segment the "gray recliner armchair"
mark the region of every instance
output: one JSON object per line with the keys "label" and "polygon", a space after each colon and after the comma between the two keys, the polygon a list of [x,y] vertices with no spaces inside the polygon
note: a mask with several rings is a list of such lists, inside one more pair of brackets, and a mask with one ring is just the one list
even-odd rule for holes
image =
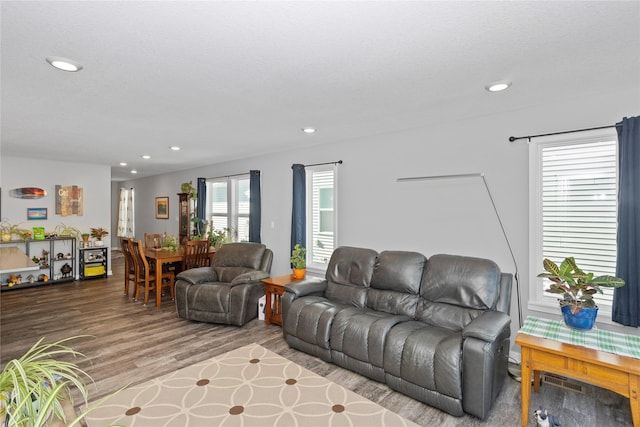
{"label": "gray recliner armchair", "polygon": [[269,277],[273,254],[265,245],[256,243],[228,243],[218,249],[210,267],[200,267],[184,271],[177,275],[175,286],[175,300],[178,316],[190,320],[241,326],[257,317],[258,300],[264,293],[264,287],[261,280]]}

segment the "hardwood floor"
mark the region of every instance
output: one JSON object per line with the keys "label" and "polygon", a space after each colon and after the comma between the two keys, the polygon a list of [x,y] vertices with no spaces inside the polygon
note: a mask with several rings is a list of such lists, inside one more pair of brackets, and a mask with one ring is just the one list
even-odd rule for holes
{"label": "hardwood floor", "polygon": [[[383,384],[375,382],[289,347],[283,339],[280,327],[255,319],[242,328],[186,321],[178,318],[172,301],[165,295],[160,309],[151,304],[144,306],[123,294],[123,260],[117,257],[113,262],[114,275],[109,278],[63,284],[41,288],[14,290],[0,293],[0,365],[19,356],[44,335],[47,342],[78,335],[88,335],[77,340],[73,347],[87,356],[88,360],[78,360],[79,364],[93,379],[95,384],[89,386],[90,398],[94,400],[111,393],[126,384],[136,384],[242,346],[255,342],[423,426],[520,426],[520,383],[508,378],[489,418],[484,422],[470,416],[454,417],[391,390]],[[632,426],[628,400],[605,390],[587,385],[584,395],[545,384],[541,392],[532,396],[530,408],[545,407],[560,418],[564,427],[577,426],[585,427]],[[535,426],[531,416],[529,426]]]}

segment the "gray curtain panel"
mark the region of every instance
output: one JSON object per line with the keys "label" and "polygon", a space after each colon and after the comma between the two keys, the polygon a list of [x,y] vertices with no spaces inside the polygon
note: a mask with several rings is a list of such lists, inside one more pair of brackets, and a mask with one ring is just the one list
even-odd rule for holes
{"label": "gray curtain panel", "polygon": [[617,124],[619,168],[617,252],[616,275],[624,279],[627,285],[614,290],[612,320],[626,326],[638,327],[640,318],[639,314],[640,306],[640,163],[640,116],[629,118],[623,118],[622,122]]}
{"label": "gray curtain panel", "polygon": [[293,176],[293,192],[292,215],[291,242],[291,251],[297,243],[303,247],[306,247],[306,212],[305,208],[306,196],[306,179],[305,166],[301,164],[292,164]]}
{"label": "gray curtain panel", "polygon": [[250,170],[250,195],[249,218],[249,242],[261,243],[261,172],[258,170]]}

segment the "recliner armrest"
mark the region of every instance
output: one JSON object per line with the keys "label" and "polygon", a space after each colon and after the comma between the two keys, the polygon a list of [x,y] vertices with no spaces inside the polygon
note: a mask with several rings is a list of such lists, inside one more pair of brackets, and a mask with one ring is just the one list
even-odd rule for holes
{"label": "recliner armrest", "polygon": [[230,283],[231,286],[248,283],[259,281],[267,278],[271,275],[264,271],[259,270],[255,270],[241,274],[235,277]]}
{"label": "recliner armrest", "polygon": [[327,282],[325,279],[315,278],[308,278],[300,281],[293,282],[285,286],[285,292],[293,294],[291,299],[296,299],[308,295],[312,295],[323,296],[325,291],[327,287]]}
{"label": "recliner armrest", "polygon": [[194,285],[197,284],[209,282],[213,282],[217,281],[217,275],[215,271],[210,267],[198,267],[181,272],[177,275],[176,280],[183,280]]}
{"label": "recliner armrest", "polygon": [[502,334],[506,327],[509,331],[510,325],[510,317],[504,313],[496,311],[487,311],[475,319],[463,329],[462,334],[463,338],[472,337],[488,342],[493,342]]}

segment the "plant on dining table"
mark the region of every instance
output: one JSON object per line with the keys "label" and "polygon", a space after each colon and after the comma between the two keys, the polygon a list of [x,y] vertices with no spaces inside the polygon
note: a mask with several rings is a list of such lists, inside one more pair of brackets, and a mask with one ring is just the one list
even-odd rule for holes
{"label": "plant on dining table", "polygon": [[163,239],[161,246],[161,248],[166,250],[175,251],[178,249],[178,242],[177,238],[173,235],[169,234],[167,234]]}

